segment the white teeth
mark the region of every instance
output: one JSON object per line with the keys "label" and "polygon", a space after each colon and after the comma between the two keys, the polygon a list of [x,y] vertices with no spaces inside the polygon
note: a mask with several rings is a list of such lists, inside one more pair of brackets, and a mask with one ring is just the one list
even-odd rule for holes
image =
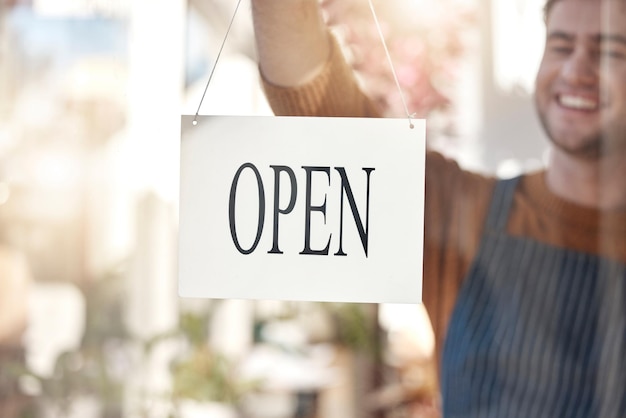
{"label": "white teeth", "polygon": [[597,108],[599,104],[595,101],[578,96],[568,95],[561,95],[559,99],[560,103],[564,106],[570,108],[580,110],[593,110]]}

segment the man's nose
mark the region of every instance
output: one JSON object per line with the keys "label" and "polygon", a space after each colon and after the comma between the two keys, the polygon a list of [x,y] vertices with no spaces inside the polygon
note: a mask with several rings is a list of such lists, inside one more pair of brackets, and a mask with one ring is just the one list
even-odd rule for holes
{"label": "man's nose", "polygon": [[564,64],[561,71],[563,78],[569,83],[573,85],[579,85],[592,84],[597,82],[599,63],[599,59],[592,53],[583,49],[576,49],[569,57]]}

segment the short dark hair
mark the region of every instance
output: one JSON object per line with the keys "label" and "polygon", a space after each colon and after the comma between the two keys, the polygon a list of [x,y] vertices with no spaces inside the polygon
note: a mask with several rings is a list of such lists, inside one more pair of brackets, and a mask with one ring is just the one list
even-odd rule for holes
{"label": "short dark hair", "polygon": [[563,1],[561,0],[546,0],[546,2],[544,6],[544,20],[547,21],[548,16],[550,12],[553,7],[558,1]]}
{"label": "short dark hair", "polygon": [[547,21],[548,16],[555,3],[561,0],[546,0],[546,3],[544,7],[544,20]]}

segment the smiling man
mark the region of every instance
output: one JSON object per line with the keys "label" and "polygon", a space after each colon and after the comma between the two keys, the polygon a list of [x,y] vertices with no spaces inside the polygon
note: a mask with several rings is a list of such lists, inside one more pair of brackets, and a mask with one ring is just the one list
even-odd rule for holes
{"label": "smiling man", "polygon": [[[423,296],[436,336],[441,373],[442,405],[445,417],[626,417],[626,0],[548,0],[546,7],[547,36],[544,55],[537,75],[535,97],[536,109],[552,145],[547,169],[505,181],[469,172],[433,151],[428,153],[426,167],[424,268]],[[291,115],[379,117],[375,105],[364,95],[320,16],[317,0],[252,0],[260,67],[266,93],[276,114]]]}
{"label": "smiling man", "polygon": [[599,1],[578,1],[574,2],[550,1],[549,8],[546,47],[537,77],[535,98],[540,119],[554,147],[552,154],[552,163],[548,170],[548,181],[554,191],[566,198],[586,206],[596,206],[607,209],[625,207],[623,175],[625,169],[623,157],[626,153],[626,3],[621,1],[604,2],[602,8]]}

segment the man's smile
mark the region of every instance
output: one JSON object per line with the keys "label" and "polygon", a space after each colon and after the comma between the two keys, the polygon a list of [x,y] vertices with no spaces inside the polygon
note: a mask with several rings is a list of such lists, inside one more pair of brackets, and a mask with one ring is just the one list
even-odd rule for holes
{"label": "man's smile", "polygon": [[574,94],[569,94],[563,93],[557,95],[557,100],[558,104],[562,107],[570,110],[585,111],[589,112],[598,110],[600,105],[599,101],[595,99],[588,97],[584,97],[580,95]]}

